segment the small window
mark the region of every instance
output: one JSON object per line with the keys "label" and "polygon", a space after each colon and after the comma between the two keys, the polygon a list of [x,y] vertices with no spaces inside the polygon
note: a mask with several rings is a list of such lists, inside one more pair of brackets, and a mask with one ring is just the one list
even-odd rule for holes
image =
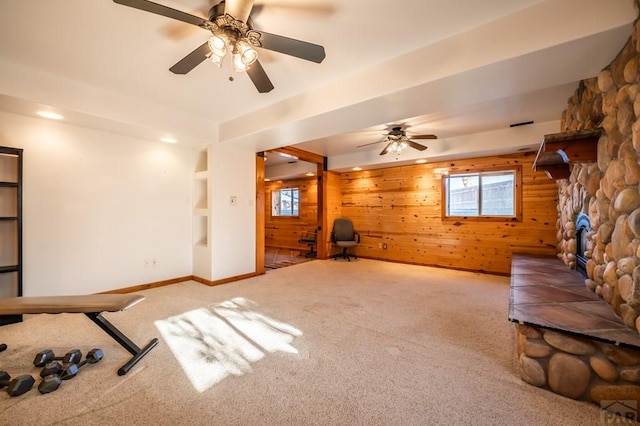
{"label": "small window", "polygon": [[444,193],[445,217],[517,217],[517,175],[516,170],[483,172],[460,174],[452,174],[443,177],[444,185]]}
{"label": "small window", "polygon": [[299,216],[299,188],[286,188],[272,191],[272,216]]}

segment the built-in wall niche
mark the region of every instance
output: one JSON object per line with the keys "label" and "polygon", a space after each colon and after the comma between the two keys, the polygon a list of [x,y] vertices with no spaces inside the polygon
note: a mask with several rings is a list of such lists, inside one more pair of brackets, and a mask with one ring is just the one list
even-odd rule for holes
{"label": "built-in wall niche", "polygon": [[205,149],[201,150],[195,151],[194,172],[196,173],[200,173],[208,171],[208,151]]}
{"label": "built-in wall niche", "polygon": [[208,228],[207,230],[208,221],[206,216],[197,216],[193,218],[193,242],[195,246],[208,247]]}
{"label": "built-in wall niche", "polygon": [[193,271],[194,275],[207,280],[211,279],[211,251],[209,247],[209,229],[211,218],[211,212],[209,206],[209,152],[207,147],[193,150],[192,208],[192,237],[193,259]]}
{"label": "built-in wall niche", "polygon": [[208,208],[208,183],[207,179],[196,179],[194,182],[194,209],[199,210],[204,210]]}

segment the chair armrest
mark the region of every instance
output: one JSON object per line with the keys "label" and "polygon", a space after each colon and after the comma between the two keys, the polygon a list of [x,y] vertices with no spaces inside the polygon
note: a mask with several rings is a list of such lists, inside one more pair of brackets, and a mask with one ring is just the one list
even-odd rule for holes
{"label": "chair armrest", "polygon": [[354,232],[355,236],[355,239],[357,243],[360,243],[360,234],[358,232]]}

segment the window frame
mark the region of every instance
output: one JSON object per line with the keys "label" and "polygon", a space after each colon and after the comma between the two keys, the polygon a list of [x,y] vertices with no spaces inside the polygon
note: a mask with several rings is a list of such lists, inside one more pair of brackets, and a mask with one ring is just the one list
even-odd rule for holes
{"label": "window frame", "polygon": [[[288,187],[284,188],[274,189],[271,192],[271,208],[270,210],[272,218],[299,218],[300,216],[301,199],[300,198],[301,192],[299,187]],[[291,210],[291,214],[284,214],[284,216],[280,210],[278,214],[274,214],[274,194],[277,193],[279,194],[278,198],[279,204],[282,196],[282,192],[291,192],[291,199],[294,200],[293,193],[295,190],[297,193],[297,210],[296,214],[292,214],[294,213],[293,205]]]}
{"label": "window frame", "polygon": [[[441,180],[441,219],[444,221],[454,221],[465,220],[495,222],[514,222],[512,221],[522,222],[522,166],[512,166],[489,168],[482,168],[450,171],[442,175]],[[514,174],[514,215],[505,216],[489,215],[467,216],[461,216],[447,215],[447,206],[448,200],[447,181],[452,176],[476,175],[479,176],[483,174],[489,175],[501,172]],[[478,206],[480,207],[482,201],[481,196],[478,200]]]}

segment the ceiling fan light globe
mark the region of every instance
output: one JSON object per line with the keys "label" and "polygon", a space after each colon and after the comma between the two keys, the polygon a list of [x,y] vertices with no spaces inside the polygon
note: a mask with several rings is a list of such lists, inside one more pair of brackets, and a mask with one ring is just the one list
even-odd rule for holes
{"label": "ceiling fan light globe", "polygon": [[238,41],[236,46],[239,54],[243,63],[248,66],[252,64],[257,60],[258,56],[257,52],[248,42],[244,40]]}
{"label": "ceiling fan light globe", "polygon": [[215,34],[209,38],[208,44],[213,54],[222,57],[227,53],[227,38],[225,34]]}
{"label": "ceiling fan light globe", "polygon": [[215,53],[211,55],[210,59],[214,64],[220,68],[222,67],[223,59],[224,61],[224,56],[222,56],[216,55]]}
{"label": "ceiling fan light globe", "polygon": [[248,70],[249,66],[244,62],[243,63],[242,57],[239,53],[235,53],[234,55],[233,53],[233,60],[234,68],[236,72],[245,72]]}

